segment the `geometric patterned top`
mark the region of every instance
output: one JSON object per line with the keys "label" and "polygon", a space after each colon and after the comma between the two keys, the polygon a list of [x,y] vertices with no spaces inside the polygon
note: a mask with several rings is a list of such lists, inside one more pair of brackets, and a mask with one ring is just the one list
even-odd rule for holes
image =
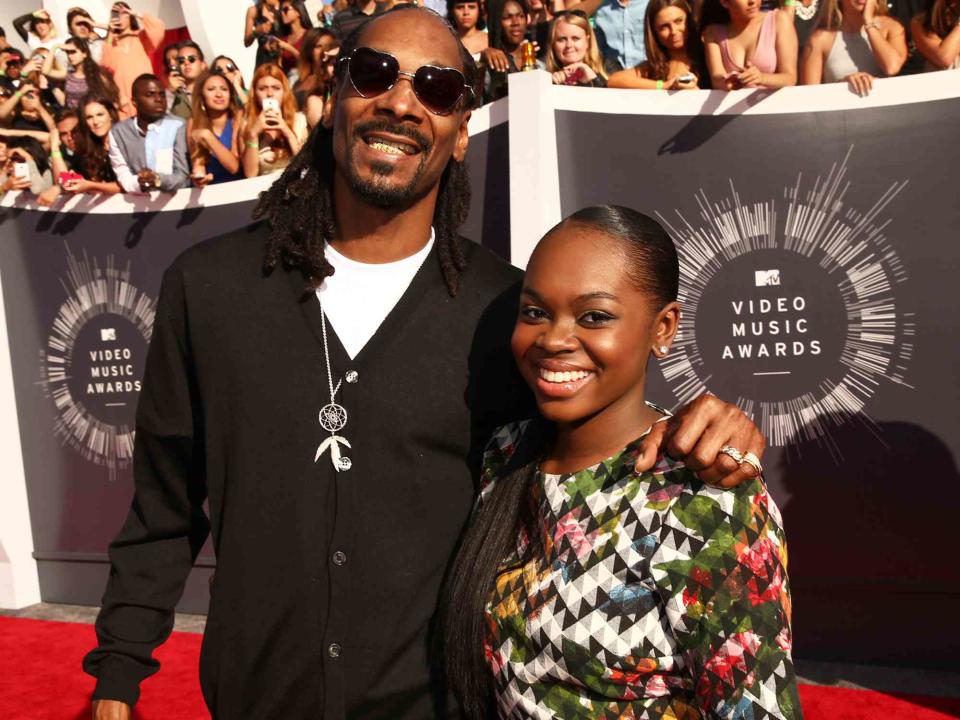
{"label": "geometric patterned top", "polygon": [[[652,472],[635,473],[639,438],[617,455],[581,472],[561,475],[538,473],[532,499],[542,551],[525,558],[530,539],[522,532],[515,553],[503,562],[487,607],[486,657],[494,675],[499,713],[502,718],[607,719],[802,718],[791,652],[790,598],[786,567],[786,548],[780,513],[760,478],[729,491],[706,486],[681,464],[662,457]],[[486,449],[478,510],[529,426],[529,420],[499,429]]]}

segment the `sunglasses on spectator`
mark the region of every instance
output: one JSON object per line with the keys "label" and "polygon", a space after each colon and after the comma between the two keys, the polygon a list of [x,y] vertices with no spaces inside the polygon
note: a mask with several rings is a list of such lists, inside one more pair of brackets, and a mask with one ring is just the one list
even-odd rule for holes
{"label": "sunglasses on spectator", "polygon": [[359,95],[365,98],[373,98],[386,92],[395,86],[401,76],[409,77],[415,95],[428,111],[437,115],[446,115],[453,111],[461,98],[468,97],[468,104],[472,104],[475,92],[466,82],[464,75],[455,68],[424,65],[412,73],[400,70],[398,61],[392,54],[366,47],[355,48],[349,56],[340,59],[340,64],[345,62],[351,83]]}
{"label": "sunglasses on spectator", "polygon": [[9,59],[7,62],[7,67],[14,66],[22,66],[24,60],[17,58],[14,59]]}
{"label": "sunglasses on spectator", "polygon": [[194,55],[189,55],[176,58],[179,65],[187,64],[191,64],[199,60],[198,56]]}

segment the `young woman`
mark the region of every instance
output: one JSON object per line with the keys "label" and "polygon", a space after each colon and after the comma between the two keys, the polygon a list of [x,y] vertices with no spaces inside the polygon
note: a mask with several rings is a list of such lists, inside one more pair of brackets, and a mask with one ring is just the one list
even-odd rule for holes
{"label": "young woman", "polygon": [[552,75],[554,84],[599,87],[606,86],[607,75],[597,44],[596,36],[585,14],[578,11],[562,11],[556,14],[550,25],[548,38],[547,69]]}
{"label": "young woman", "polygon": [[234,88],[241,106],[245,106],[249,95],[242,74],[237,65],[237,63],[227,56],[223,55],[218,55],[214,60],[211,66],[212,71],[222,75],[230,81]]}
{"label": "young woman", "polygon": [[59,133],[51,133],[51,160],[54,178],[58,183],[40,197],[40,204],[49,205],[61,195],[61,190],[73,193],[113,195],[122,192],[108,156],[110,129],[119,119],[118,112],[110,97],[90,94],[81,99],[79,106],[79,123],[74,133],[75,141],[75,151],[72,159],[73,173],[69,171],[62,154]]}
{"label": "young woman", "polygon": [[447,0],[447,19],[453,25],[463,44],[473,57],[475,61],[479,61],[482,53],[489,45],[489,38],[486,31],[479,0]]}
{"label": "young woman", "polygon": [[710,81],[703,62],[702,46],[696,28],[691,7],[686,0],[650,0],[645,13],[645,45],[647,49],[647,59],[639,66],[622,70],[611,75],[607,83],[607,87],[622,88],[684,90],[710,87]]}
{"label": "young woman", "polygon": [[103,43],[103,37],[97,32],[98,28],[106,34],[107,26],[98,25],[93,19],[89,12],[79,7],[72,7],[67,14],[67,23],[68,31],[71,36],[83,39],[87,42],[89,53],[95,62],[99,65],[102,59]]}
{"label": "young woman", "polygon": [[242,109],[233,84],[223,75],[211,72],[206,72],[198,78],[193,96],[192,116],[188,123],[187,131],[192,165],[191,177],[195,185],[203,186],[242,178],[241,165]]}
{"label": "young woman", "polygon": [[112,97],[115,104],[118,100],[120,94],[111,76],[100,68],[92,57],[87,41],[82,38],[72,36],[57,49],[67,57],[68,69],[55,67],[54,53],[47,54],[42,67],[42,74],[53,80],[62,81],[65,98],[64,106],[72,108],[78,107],[80,101],[87,93],[105,97]]}
{"label": "young woman", "polygon": [[166,27],[159,19],[146,14],[135,14],[126,2],[116,2],[112,5],[108,37],[103,47],[102,67],[112,73],[119,92],[119,110],[121,119],[134,116],[136,112],[132,100],[132,86],[135,79],[142,74],[154,72],[150,57],[154,51],[161,47]]}
{"label": "young woman", "polygon": [[301,48],[306,38],[307,31],[312,28],[312,22],[305,6],[301,0],[282,0],[280,7],[280,36],[278,42],[281,51],[280,64],[283,70],[289,75],[297,68]]}
{"label": "young woman", "polygon": [[308,133],[307,121],[303,114],[296,110],[296,102],[285,75],[279,66],[271,64],[258,67],[253,77],[251,98],[245,109],[244,124],[243,170],[246,178],[270,173],[283,169],[299,150]]}
{"label": "young woman", "polygon": [[707,486],[680,463],[664,455],[650,472],[634,470],[642,437],[668,413],[646,401],[645,379],[649,361],[667,355],[679,323],[677,254],[669,237],[653,219],[624,207],[602,206],[583,209],[552,229],[537,246],[527,266],[512,343],[516,366],[535,394],[539,416],[498,429],[484,453],[480,500],[452,567],[443,604],[444,646],[448,677],[470,719],[490,717],[495,706],[501,718],[662,718],[739,717],[800,718],[800,708],[791,656],[790,601],[785,565],[786,553],[780,513],[766,491],[755,455],[741,456],[755,478],[728,492]]}
{"label": "young woman", "polygon": [[704,0],[702,13],[703,35],[707,65],[713,89],[729,90],[743,88],[777,88],[797,84],[797,39],[792,17],[781,10],[761,11],[761,0]]}
{"label": "young woman", "polygon": [[911,33],[918,52],[926,60],[925,69],[929,71],[960,68],[960,0],[928,0],[926,10],[911,20]]}
{"label": "young woman", "polygon": [[49,13],[45,10],[41,9],[21,16],[13,20],[13,26],[23,41],[27,43],[31,50],[42,48],[52,49],[56,46],[58,35]]}
{"label": "young woman", "polygon": [[298,69],[298,81],[294,88],[294,95],[299,109],[305,114],[309,129],[313,128],[322,120],[333,84],[337,59],[339,55],[340,41],[332,31],[326,28],[308,30],[307,37],[302,47]]}
{"label": "young woman", "polygon": [[41,101],[40,92],[34,84],[25,81],[11,96],[0,103],[0,122],[10,129],[28,132],[32,138],[47,146],[49,141],[48,134],[56,127],[52,117]]}
{"label": "young woman", "polygon": [[827,0],[821,19],[821,25],[811,36],[805,48],[801,65],[801,82],[806,85],[847,81],[852,90],[863,97],[870,92],[873,78],[896,75],[907,60],[908,51],[904,27],[895,19],[886,17],[886,2],[874,0]]}
{"label": "young woman", "polygon": [[489,47],[482,52],[482,62],[486,69],[484,97],[486,103],[506,96],[508,90],[507,75],[523,68],[523,45],[529,28],[529,10],[525,0],[489,0]]}

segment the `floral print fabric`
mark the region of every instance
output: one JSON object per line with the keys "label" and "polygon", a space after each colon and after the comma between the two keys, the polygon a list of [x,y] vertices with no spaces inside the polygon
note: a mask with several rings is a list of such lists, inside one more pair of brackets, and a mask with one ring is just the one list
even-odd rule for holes
{"label": "floral print fabric", "polygon": [[[525,531],[518,539],[516,554],[504,560],[486,609],[488,662],[494,674],[499,716],[506,718],[602,719],[801,718],[791,651],[790,599],[786,567],[786,549],[780,514],[760,478],[729,491],[707,487],[679,463],[662,457],[652,472],[637,474],[634,469],[639,440],[618,455],[583,471],[565,475],[538,474],[530,499],[537,522],[539,552],[526,553],[531,544]],[[498,430],[485,453],[480,511],[530,423],[517,423]]]}

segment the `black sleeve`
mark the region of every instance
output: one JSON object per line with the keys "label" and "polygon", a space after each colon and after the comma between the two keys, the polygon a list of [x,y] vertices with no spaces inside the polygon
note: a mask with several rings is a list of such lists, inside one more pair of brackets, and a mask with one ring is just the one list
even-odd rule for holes
{"label": "black sleeve", "polygon": [[112,568],[96,625],[98,646],[83,659],[83,670],[97,678],[93,699],[115,699],[133,705],[139,697],[139,683],[160,668],[151,653],[171,634],[175,608],[195,559],[209,531],[209,522],[202,508],[206,495],[204,478],[200,406],[196,384],[192,378],[182,277],[176,270],[168,270],[163,281],[137,411],[134,457],[134,497],[125,523],[108,550]]}
{"label": "black sleeve", "polygon": [[28,42],[28,38],[29,36],[27,26],[31,21],[33,17],[33,12],[27,13],[13,20],[13,26],[15,30],[24,42]]}

